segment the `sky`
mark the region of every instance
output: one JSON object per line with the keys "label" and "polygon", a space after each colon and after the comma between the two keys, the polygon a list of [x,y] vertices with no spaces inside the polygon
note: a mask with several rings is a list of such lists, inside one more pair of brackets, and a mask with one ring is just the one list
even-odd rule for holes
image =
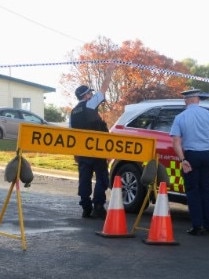
{"label": "sky", "polygon": [[[0,0],[0,18],[1,30],[0,53],[0,74],[7,75],[56,88],[57,94],[47,94],[46,102],[60,106],[67,105],[68,99],[60,97],[60,89],[59,80],[62,73],[68,71],[68,66],[47,66],[17,67],[18,65],[44,63],[66,62],[66,55],[82,47],[84,43],[94,41],[100,36],[105,36],[120,47],[122,41],[139,39],[145,46],[175,60],[182,60],[188,57],[196,60],[198,64],[205,65],[209,64],[208,15],[207,0],[192,1],[186,0],[125,0],[121,1],[107,0],[77,0],[73,1],[65,0]],[[16,67],[8,67],[14,65]]]}

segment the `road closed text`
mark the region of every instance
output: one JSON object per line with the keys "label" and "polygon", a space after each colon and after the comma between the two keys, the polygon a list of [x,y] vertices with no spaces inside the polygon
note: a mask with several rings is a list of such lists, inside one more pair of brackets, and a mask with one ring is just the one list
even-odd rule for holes
{"label": "road closed text", "polygon": [[[88,150],[94,151],[98,151],[102,152],[104,151],[112,153],[112,152],[132,154],[139,154],[141,153],[143,148],[141,143],[137,142],[129,141],[118,140],[114,141],[113,139],[109,138],[105,139],[105,141],[98,137],[94,137],[90,136],[91,137],[86,137],[85,141],[83,143],[83,147]],[[32,135],[32,144],[44,145],[47,146],[56,147],[71,148],[76,147],[77,143],[77,141],[76,137],[72,135],[68,135],[64,136],[61,134],[59,134],[55,136],[51,133],[47,133],[43,134],[39,132],[33,132]]]}

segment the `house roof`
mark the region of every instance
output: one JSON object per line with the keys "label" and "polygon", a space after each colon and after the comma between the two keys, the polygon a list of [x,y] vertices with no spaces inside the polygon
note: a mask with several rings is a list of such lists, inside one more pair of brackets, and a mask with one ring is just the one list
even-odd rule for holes
{"label": "house roof", "polygon": [[23,84],[34,87],[41,89],[46,93],[51,92],[56,92],[56,88],[51,87],[35,83],[20,79],[9,76],[3,75],[0,74],[0,79],[2,79],[15,82]]}

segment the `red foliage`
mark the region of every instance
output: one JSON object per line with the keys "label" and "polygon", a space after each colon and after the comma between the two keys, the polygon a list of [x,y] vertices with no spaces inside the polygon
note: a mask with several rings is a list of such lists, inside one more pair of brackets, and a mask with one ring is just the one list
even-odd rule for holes
{"label": "red foliage", "polygon": [[[78,60],[83,61],[103,60],[104,61],[110,60],[131,62],[132,66],[119,64],[113,74],[112,79],[108,93],[106,97],[107,101],[105,105],[102,109],[102,114],[110,127],[122,112],[126,104],[135,103],[145,99],[177,98],[181,92],[187,88],[187,80],[174,75],[170,75],[168,71],[174,72],[188,73],[187,68],[181,63],[173,60],[150,49],[143,46],[142,42],[138,40],[134,41],[124,41],[121,47],[116,46],[111,40],[103,37],[99,37],[98,40],[84,45],[79,54]],[[83,64],[78,64],[74,66],[74,71],[63,76],[63,82],[86,84],[98,90],[99,90],[104,77],[104,73],[108,63],[85,63]],[[148,67],[148,69],[141,69],[135,65],[143,65]],[[152,66],[154,70],[150,70]]]}

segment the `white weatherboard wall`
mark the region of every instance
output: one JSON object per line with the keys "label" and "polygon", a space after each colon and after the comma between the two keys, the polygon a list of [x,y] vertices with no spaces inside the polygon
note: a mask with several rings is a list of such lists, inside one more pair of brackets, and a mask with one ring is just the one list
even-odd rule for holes
{"label": "white weatherboard wall", "polygon": [[0,107],[13,107],[13,98],[30,98],[31,100],[31,112],[35,113],[42,117],[44,117],[44,93],[45,93],[43,89],[35,87],[31,85],[26,84],[8,80],[0,79]]}

